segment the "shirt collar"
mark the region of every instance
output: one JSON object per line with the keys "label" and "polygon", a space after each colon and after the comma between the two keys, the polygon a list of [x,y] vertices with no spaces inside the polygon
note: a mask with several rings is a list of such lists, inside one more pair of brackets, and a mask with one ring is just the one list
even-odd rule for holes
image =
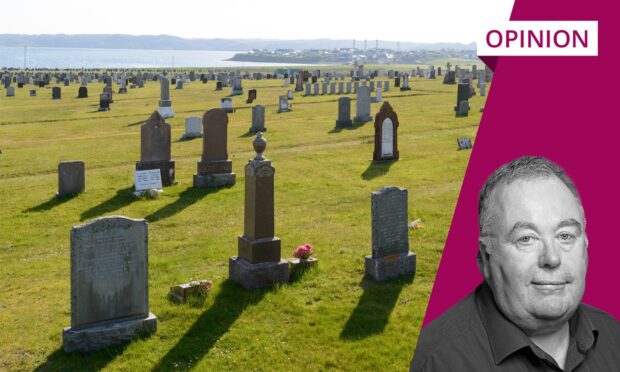
{"label": "shirt collar", "polygon": [[[526,348],[531,348],[535,353],[538,349],[529,339],[522,330],[504,316],[495,302],[493,294],[488,284],[483,282],[476,290],[476,306],[481,319],[487,334],[492,354],[496,365],[498,365],[509,356],[519,350]],[[579,352],[583,353],[593,347],[598,336],[598,330],[588,318],[586,313],[581,304],[569,322],[570,335],[576,342]]]}

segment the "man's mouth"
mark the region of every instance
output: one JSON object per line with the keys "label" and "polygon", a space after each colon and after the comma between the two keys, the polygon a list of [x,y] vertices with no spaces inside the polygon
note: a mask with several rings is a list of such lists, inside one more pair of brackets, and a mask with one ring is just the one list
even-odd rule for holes
{"label": "man's mouth", "polygon": [[554,294],[563,291],[567,283],[569,282],[565,281],[532,281],[531,284],[539,293],[547,295]]}

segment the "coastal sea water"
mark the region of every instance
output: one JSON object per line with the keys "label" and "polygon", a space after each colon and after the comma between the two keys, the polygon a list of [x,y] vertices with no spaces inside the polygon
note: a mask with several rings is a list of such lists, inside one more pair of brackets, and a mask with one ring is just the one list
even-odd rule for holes
{"label": "coastal sea water", "polygon": [[188,67],[240,67],[263,66],[290,66],[295,65],[290,63],[273,63],[225,61],[239,52],[230,51],[165,50],[127,49],[64,48],[32,47],[0,47],[0,68],[28,68],[70,68],[74,69],[85,68],[153,68]]}

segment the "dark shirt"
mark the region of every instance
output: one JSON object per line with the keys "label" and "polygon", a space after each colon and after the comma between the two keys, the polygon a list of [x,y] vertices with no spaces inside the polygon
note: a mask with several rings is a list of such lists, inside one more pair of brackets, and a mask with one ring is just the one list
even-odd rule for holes
{"label": "dark shirt", "polygon": [[[411,366],[412,372],[493,371],[562,371],[553,358],[529,340],[523,331],[505,317],[496,304],[490,287],[484,282],[472,293],[422,330]],[[582,303],[569,321],[570,338],[564,371],[585,372],[620,372],[620,323],[608,314]]]}

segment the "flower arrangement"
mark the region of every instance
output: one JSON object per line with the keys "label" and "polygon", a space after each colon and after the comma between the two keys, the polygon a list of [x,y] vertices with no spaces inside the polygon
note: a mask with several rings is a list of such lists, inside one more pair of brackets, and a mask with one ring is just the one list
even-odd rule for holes
{"label": "flower arrangement", "polygon": [[301,260],[305,260],[309,258],[313,253],[313,248],[311,244],[307,243],[305,244],[300,246],[296,248],[293,254],[294,258],[298,258]]}

